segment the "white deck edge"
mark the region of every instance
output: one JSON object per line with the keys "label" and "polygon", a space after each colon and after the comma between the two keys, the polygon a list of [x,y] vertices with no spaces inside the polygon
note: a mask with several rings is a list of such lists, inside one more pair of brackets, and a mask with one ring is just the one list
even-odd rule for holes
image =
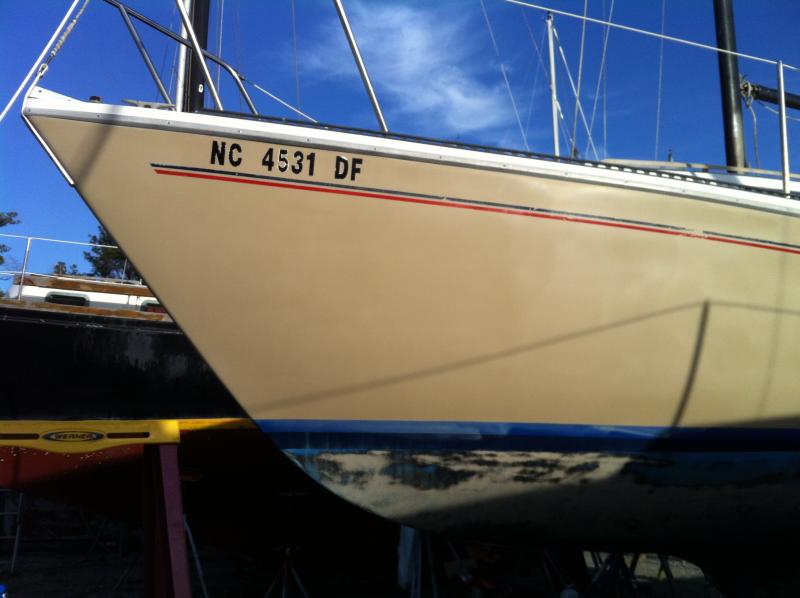
{"label": "white deck edge", "polygon": [[[497,170],[591,183],[634,188],[645,191],[658,192],[796,216],[800,216],[800,201],[759,192],[723,186],[730,184],[753,185],[757,178],[732,175],[705,175],[706,182],[692,182],[692,174],[678,175],[620,166],[585,165],[451,147],[352,133],[238,118],[222,115],[187,113],[81,101],[35,86],[26,96],[22,109],[25,121],[32,116],[53,117],[126,126],[133,126],[202,134],[244,138],[297,145],[375,154],[385,156]],[[800,193],[800,183],[794,181],[791,190]]]}

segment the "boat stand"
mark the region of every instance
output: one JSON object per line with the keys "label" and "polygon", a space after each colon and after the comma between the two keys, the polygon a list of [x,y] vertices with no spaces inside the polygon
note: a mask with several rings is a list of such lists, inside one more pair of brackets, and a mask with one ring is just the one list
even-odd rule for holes
{"label": "boat stand", "polygon": [[60,453],[78,454],[98,451],[122,446],[143,445],[143,518],[145,565],[145,595],[149,598],[191,598],[191,580],[187,548],[178,457],[178,445],[180,441],[180,428],[177,420],[90,421],[0,421],[0,445]]}
{"label": "boat stand", "polygon": [[144,485],[143,517],[146,597],[191,598],[191,585],[182,500],[180,475],[178,463],[177,444],[161,444],[144,446]]}

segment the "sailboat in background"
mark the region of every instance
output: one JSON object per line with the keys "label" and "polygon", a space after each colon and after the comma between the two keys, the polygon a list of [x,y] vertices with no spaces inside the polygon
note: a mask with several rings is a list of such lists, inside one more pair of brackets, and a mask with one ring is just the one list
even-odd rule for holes
{"label": "sailboat in background", "polygon": [[[646,547],[657,550],[722,543],[731,538],[794,536],[799,482],[800,378],[800,187],[785,170],[777,179],[733,172],[695,174],[663,166],[624,166],[337,127],[288,122],[224,112],[203,59],[222,60],[195,50],[195,75],[214,98],[218,111],[190,103],[187,112],[79,101],[35,85],[26,96],[22,117],[249,416],[314,479],[357,505],[410,526],[489,539],[524,539],[550,545]],[[186,274],[218,266],[228,278],[210,293],[206,279]],[[342,21],[369,89],[368,78],[343,11]],[[198,50],[194,29],[184,12],[190,42],[161,31]]]}

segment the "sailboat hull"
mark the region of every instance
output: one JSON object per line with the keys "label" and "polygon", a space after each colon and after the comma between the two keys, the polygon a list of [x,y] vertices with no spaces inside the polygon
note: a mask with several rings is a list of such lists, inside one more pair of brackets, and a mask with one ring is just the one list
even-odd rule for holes
{"label": "sailboat hull", "polygon": [[[429,528],[478,529],[546,520],[576,500],[586,515],[609,509],[616,514],[670,512],[681,493],[698,491],[698,505],[726,497],[731,485],[757,483],[748,454],[784,484],[776,497],[799,498],[791,483],[800,471],[786,451],[800,441],[797,396],[800,373],[800,220],[791,200],[734,186],[587,164],[570,164],[325,130],[230,118],[85,104],[35,88],[24,112],[98,217],[115,237],[172,315],[246,411],[317,479],[356,503],[388,517]],[[731,493],[730,506],[753,505],[757,492]]]}

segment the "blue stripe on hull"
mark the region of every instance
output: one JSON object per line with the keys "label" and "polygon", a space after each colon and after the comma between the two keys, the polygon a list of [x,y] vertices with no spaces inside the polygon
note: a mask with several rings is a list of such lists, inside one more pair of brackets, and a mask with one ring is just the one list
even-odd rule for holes
{"label": "blue stripe on hull", "polygon": [[283,449],[342,450],[472,450],[643,453],[684,452],[760,452],[793,451],[800,449],[800,430],[759,428],[606,426],[566,424],[539,424],[462,422],[336,420],[258,420],[257,424]]}

